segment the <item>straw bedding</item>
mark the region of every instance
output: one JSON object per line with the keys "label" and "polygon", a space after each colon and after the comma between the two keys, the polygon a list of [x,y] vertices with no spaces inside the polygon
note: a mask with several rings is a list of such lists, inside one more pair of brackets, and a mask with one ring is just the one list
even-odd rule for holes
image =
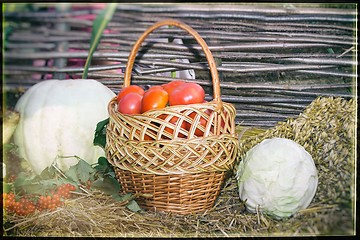
{"label": "straw bedding", "polygon": [[36,213],[28,218],[9,215],[3,227],[7,235],[26,236],[93,236],[150,237],[199,237],[260,236],[335,235],[354,235],[354,198],[355,166],[355,153],[354,149],[356,113],[356,102],[352,100],[348,101],[340,98],[318,98],[308,106],[298,118],[289,120],[267,130],[238,126],[242,150],[239,154],[239,161],[247,150],[263,139],[275,136],[287,137],[301,143],[312,155],[319,172],[319,184],[316,195],[308,209],[302,210],[289,219],[275,220],[261,213],[253,214],[246,212],[244,205],[239,199],[236,181],[231,175],[224,186],[213,208],[203,213],[182,216],[174,214],[149,211],[132,212],[126,208],[126,202],[120,203],[115,201],[112,197],[96,191],[80,194],[76,198],[68,200],[64,206],[52,212]]}

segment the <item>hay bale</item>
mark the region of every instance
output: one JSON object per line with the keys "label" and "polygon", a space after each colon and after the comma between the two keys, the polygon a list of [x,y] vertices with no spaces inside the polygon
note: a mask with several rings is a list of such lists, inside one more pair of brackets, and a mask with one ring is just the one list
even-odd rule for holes
{"label": "hay bale", "polygon": [[279,137],[291,139],[303,146],[312,156],[318,171],[319,182],[316,194],[310,207],[322,206],[329,207],[330,213],[320,216],[314,215],[330,225],[345,229],[351,232],[354,227],[352,221],[354,215],[355,171],[355,139],[356,103],[353,99],[347,100],[342,98],[326,97],[320,97],[315,100],[295,119],[289,119],[266,131],[253,137],[240,141],[239,162],[243,159],[247,151],[257,144],[267,138]]}
{"label": "hay bale", "polygon": [[281,122],[276,126],[263,133],[240,142],[239,160],[242,159],[247,151],[258,143],[267,138],[279,137],[291,139],[303,146],[312,156],[319,173],[319,185],[315,199],[319,202],[325,202],[329,204],[350,204],[352,190],[352,184],[355,180],[354,176],[355,156],[355,130],[356,108],[355,101],[351,100],[345,100],[341,98],[325,97],[320,97],[315,100],[295,119],[289,119],[285,122]]}

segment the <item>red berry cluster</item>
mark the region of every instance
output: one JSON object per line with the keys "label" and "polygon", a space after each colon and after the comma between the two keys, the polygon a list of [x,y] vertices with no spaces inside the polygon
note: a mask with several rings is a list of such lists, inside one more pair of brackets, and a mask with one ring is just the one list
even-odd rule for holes
{"label": "red berry cluster", "polygon": [[44,196],[40,196],[36,205],[39,210],[46,210],[48,209],[53,210],[57,208],[58,207],[63,205],[63,203],[62,199],[66,199],[70,197],[71,195],[71,191],[72,191],[76,190],[75,186],[74,186],[70,184],[65,184],[58,187],[55,192],[54,192],[50,195]]}
{"label": "red berry cluster", "polygon": [[68,183],[66,184],[60,185],[57,189],[56,193],[54,193],[60,196],[60,197],[65,198],[65,199],[70,197],[71,195],[71,191],[75,191],[76,189],[76,187]]}
{"label": "red berry cluster", "polygon": [[34,212],[35,212],[36,207],[34,203],[29,199],[25,197],[21,197],[21,198],[17,200],[15,194],[11,192],[9,193],[3,193],[3,204],[5,209],[10,213],[15,213],[22,216],[30,214]]}
{"label": "red berry cluster", "polygon": [[45,210],[53,210],[58,207],[63,205],[63,200],[71,197],[71,191],[76,190],[76,187],[70,184],[63,184],[58,187],[55,191],[48,195],[42,195],[36,199],[38,200],[33,201],[27,196],[18,197],[18,200],[16,196],[13,192],[7,193],[3,193],[3,207],[10,213],[14,213],[20,215],[27,215],[35,212],[36,209],[40,211]]}
{"label": "red berry cluster", "polygon": [[15,181],[16,179],[16,175],[12,174],[11,175],[7,177],[7,182],[10,183]]}

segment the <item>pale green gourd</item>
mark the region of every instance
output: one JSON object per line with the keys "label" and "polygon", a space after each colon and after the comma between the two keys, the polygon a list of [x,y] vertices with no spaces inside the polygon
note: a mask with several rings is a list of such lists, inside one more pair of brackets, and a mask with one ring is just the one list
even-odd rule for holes
{"label": "pale green gourd", "polygon": [[91,164],[96,163],[98,158],[105,155],[104,151],[101,147],[93,145],[94,135],[97,123],[107,118],[108,116],[107,106],[110,100],[115,97],[115,93],[105,86],[96,80],[80,79],[76,80],[46,80],[36,84],[27,90],[17,103],[14,109],[20,113],[20,120],[14,134],[14,142],[19,148],[19,155],[29,162],[34,171],[38,174],[47,167],[55,162],[60,169],[65,170],[78,162],[78,157],[86,161]]}

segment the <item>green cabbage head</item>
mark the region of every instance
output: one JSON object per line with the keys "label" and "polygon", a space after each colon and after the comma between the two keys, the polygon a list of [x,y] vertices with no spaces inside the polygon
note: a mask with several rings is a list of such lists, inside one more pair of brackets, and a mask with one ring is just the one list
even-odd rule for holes
{"label": "green cabbage head", "polygon": [[254,214],[258,210],[277,219],[286,218],[291,216],[298,211],[308,207],[314,196],[317,188],[318,180],[317,171],[313,160],[310,154],[301,146],[292,140],[283,138],[273,138],[271,139],[266,139],[248,151],[244,159],[239,165],[237,176],[240,200],[245,201],[246,209]]}

